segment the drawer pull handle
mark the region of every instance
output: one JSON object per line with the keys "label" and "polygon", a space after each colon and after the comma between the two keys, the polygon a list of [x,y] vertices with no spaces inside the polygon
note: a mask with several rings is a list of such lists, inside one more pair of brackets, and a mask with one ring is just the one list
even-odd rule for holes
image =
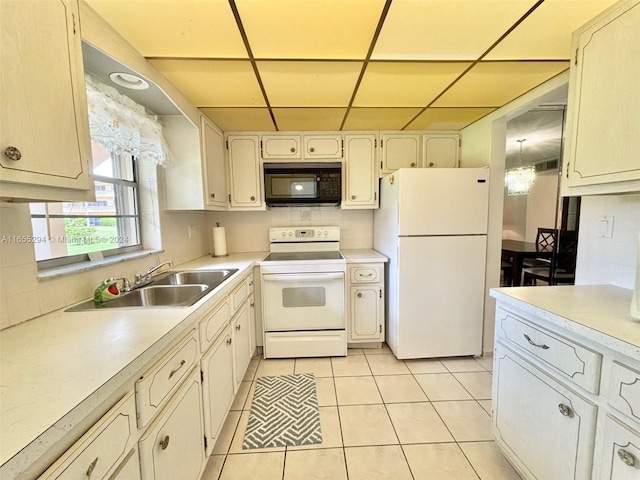
{"label": "drawer pull handle", "polygon": [[169,435],[166,435],[159,443],[162,450],[164,450],[168,447],[170,438]]}
{"label": "drawer pull handle", "polygon": [[635,458],[632,454],[621,448],[617,452],[618,456],[622,462],[629,466],[633,467],[635,464]]}
{"label": "drawer pull handle", "polygon": [[569,417],[572,416],[572,409],[568,406],[563,404],[559,404],[558,407],[559,410],[562,415],[565,416]]}
{"label": "drawer pull handle", "polygon": [[228,344],[226,345],[231,345],[232,341],[231,337],[230,339],[229,337],[226,342]]}
{"label": "drawer pull handle", "polygon": [[548,345],[544,344],[537,344],[531,340],[531,339],[527,334],[523,334],[525,338],[528,342],[531,345],[540,348],[545,349],[545,350],[550,348]]}
{"label": "drawer pull handle", "polygon": [[235,329],[237,330],[235,331],[240,331],[241,327],[241,326],[239,323],[238,325],[236,325]]}
{"label": "drawer pull handle", "polygon": [[86,472],[86,476],[90,478],[96,466],[98,461],[98,457],[96,457],[91,463],[88,468]]}
{"label": "drawer pull handle", "polygon": [[173,377],[176,372],[187,362],[183,359],[184,360],[181,360],[180,364],[178,367],[171,371],[169,375],[169,379]]}
{"label": "drawer pull handle", "polygon": [[360,273],[359,276],[362,277],[366,277],[368,278],[372,276],[373,275],[371,272],[367,274]]}

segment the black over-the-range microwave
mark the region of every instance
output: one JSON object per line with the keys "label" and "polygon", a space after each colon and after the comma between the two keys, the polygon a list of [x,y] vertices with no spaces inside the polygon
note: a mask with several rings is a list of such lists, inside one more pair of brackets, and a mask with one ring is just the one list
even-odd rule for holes
{"label": "black over-the-range microwave", "polygon": [[341,163],[336,162],[318,163],[264,163],[264,175],[265,197],[266,204],[273,207],[280,206],[325,205],[339,205],[341,201],[342,185],[341,179],[342,175]]}

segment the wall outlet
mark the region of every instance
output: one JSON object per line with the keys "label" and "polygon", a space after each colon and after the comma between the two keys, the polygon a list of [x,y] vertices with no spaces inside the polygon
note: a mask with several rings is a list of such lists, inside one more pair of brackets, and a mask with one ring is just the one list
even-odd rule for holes
{"label": "wall outlet", "polygon": [[193,237],[196,233],[196,226],[194,225],[189,225],[188,228],[188,238],[193,238]]}
{"label": "wall outlet", "polygon": [[599,232],[597,236],[599,238],[612,238],[613,232],[614,216],[599,216]]}

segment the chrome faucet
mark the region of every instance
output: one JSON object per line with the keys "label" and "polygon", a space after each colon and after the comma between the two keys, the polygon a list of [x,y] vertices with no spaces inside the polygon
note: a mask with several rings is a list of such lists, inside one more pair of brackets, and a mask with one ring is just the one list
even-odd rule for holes
{"label": "chrome faucet", "polygon": [[116,281],[122,281],[122,289],[121,287],[122,292],[129,292],[132,290],[131,285],[128,279],[124,277],[116,279]]}
{"label": "chrome faucet", "polygon": [[162,267],[166,265],[173,266],[173,261],[169,260],[148,269],[146,273],[145,277],[146,281],[151,279],[151,274],[158,270]]}

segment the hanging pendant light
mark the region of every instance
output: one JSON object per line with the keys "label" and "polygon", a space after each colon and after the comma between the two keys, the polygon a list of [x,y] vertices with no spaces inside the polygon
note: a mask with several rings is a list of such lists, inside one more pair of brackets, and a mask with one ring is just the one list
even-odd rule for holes
{"label": "hanging pendant light", "polygon": [[520,143],[519,163],[519,167],[507,170],[505,176],[505,184],[507,188],[508,196],[527,195],[535,181],[535,168],[533,165],[529,166],[522,166],[522,154],[523,144],[527,139],[520,139],[516,141]]}

